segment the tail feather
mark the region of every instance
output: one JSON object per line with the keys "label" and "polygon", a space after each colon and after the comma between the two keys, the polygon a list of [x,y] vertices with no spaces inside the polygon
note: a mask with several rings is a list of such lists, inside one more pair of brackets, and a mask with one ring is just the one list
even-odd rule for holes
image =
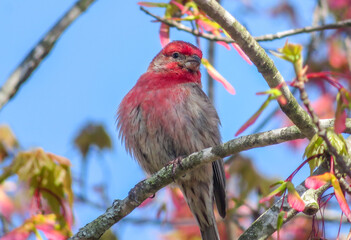
{"label": "tail feather", "polygon": [[202,240],[220,240],[218,232],[217,227],[216,225],[213,225],[209,226],[203,229],[201,229],[201,232]]}
{"label": "tail feather", "polygon": [[177,183],[184,195],[188,205],[199,225],[202,237],[202,240],[220,240],[218,232],[215,218],[213,208],[214,199],[213,184],[213,174],[208,174],[212,170],[212,164],[208,164],[196,170],[196,175],[192,172],[185,177],[177,181]]}

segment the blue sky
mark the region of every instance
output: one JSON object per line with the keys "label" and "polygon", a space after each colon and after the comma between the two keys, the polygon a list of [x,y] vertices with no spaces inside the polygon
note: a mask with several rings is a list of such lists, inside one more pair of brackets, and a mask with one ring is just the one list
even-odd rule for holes
{"label": "blue sky", "polygon": [[[158,37],[159,23],[151,23],[152,18],[140,11],[136,1],[99,0],[71,25],[57,42],[53,50],[22,87],[17,94],[0,112],[0,123],[9,124],[18,138],[24,150],[39,146],[50,152],[68,157],[73,162],[72,173],[79,173],[79,155],[73,147],[72,140],[82,125],[90,121],[103,123],[112,137],[114,149],[112,153],[92,156],[88,181],[91,186],[105,180],[107,175],[110,183],[109,194],[110,199],[124,198],[132,187],[145,177],[138,165],[125,151],[117,136],[115,121],[115,113],[122,98],[133,86],[141,74],[145,72],[151,60],[161,49]],[[30,50],[75,1],[69,0],[56,1],[38,0],[2,0],[0,4],[0,84],[4,83],[6,79]],[[239,128],[258,108],[266,98],[262,96],[255,96],[256,92],[268,90],[268,86],[255,67],[247,64],[233,49],[229,51],[218,45],[216,56],[216,68],[235,87],[237,94],[233,96],[226,92],[222,86],[216,83],[215,96],[215,104],[222,122],[221,130],[223,141],[231,140]],[[262,174],[285,178],[298,166],[302,158],[301,151],[295,152],[282,145],[253,150],[243,154],[253,158],[256,166]],[[267,13],[278,1],[254,1],[255,6],[262,12],[251,13],[246,11],[238,1],[224,1],[223,5],[256,36],[292,28],[288,19],[280,16],[273,21],[265,17]],[[115,225],[121,239],[151,239],[160,232],[158,226],[136,226],[126,223]],[[297,15],[300,26],[310,25],[312,18],[313,1],[293,1],[301,11]],[[75,211],[78,228],[83,226],[104,211],[78,206]],[[273,58],[284,77],[288,80],[293,77],[291,65],[276,58]],[[172,29],[171,40],[183,40],[195,43],[195,39],[188,34]],[[261,44],[268,49],[275,49],[283,46],[285,40]],[[290,42],[305,43],[308,39],[308,34],[289,38]],[[306,168],[296,177],[296,183],[300,182],[310,171]],[[105,160],[109,173],[100,171],[101,160]],[[276,121],[267,125],[265,130],[278,127],[280,123]],[[208,47],[206,41],[200,41],[204,50]],[[250,134],[254,127],[247,130],[244,134]],[[150,11],[162,14],[157,8]],[[277,103],[272,103],[271,110]],[[141,215],[137,211],[134,216]]]}

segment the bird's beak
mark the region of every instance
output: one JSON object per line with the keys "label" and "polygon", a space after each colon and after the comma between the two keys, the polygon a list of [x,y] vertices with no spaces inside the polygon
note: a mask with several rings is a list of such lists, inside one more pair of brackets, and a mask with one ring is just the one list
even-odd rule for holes
{"label": "bird's beak", "polygon": [[199,70],[199,67],[201,63],[201,59],[196,55],[191,55],[193,56],[188,56],[185,61],[185,66],[189,71],[196,72]]}

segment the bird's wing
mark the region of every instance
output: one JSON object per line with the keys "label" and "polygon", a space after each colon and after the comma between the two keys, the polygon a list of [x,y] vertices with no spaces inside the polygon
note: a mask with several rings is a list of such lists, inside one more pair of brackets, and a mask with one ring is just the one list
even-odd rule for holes
{"label": "bird's wing", "polygon": [[224,163],[222,159],[221,159],[212,163],[213,173],[213,181],[214,179],[213,186],[215,199],[217,208],[219,213],[222,218],[225,218],[226,214],[226,203],[225,180]]}

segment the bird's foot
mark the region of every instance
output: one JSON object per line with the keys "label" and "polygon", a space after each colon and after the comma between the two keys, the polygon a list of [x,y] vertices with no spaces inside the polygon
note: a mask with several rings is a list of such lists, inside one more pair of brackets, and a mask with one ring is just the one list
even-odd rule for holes
{"label": "bird's foot", "polygon": [[182,167],[182,166],[181,162],[183,158],[184,157],[177,157],[177,158],[173,160],[166,164],[168,165],[165,166],[169,167],[167,166],[172,166],[172,175],[173,181],[175,181],[175,177],[174,179],[176,167],[179,166],[181,169]]}

